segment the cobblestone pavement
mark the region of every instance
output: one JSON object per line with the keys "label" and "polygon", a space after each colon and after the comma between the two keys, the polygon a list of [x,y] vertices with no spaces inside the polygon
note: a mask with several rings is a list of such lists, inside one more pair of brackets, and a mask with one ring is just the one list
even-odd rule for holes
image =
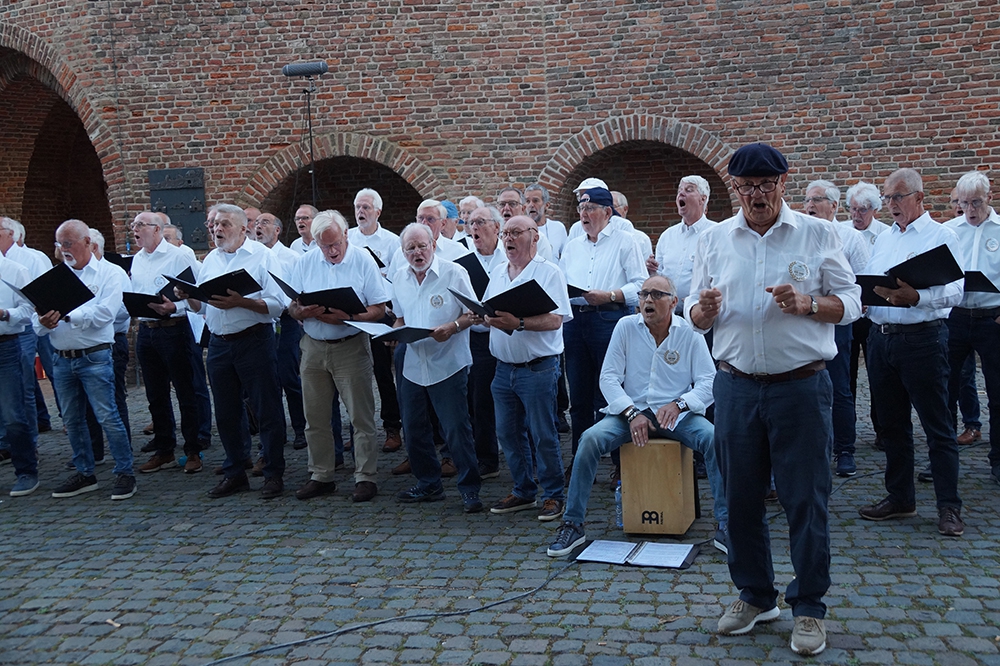
{"label": "cobblestone pavement", "polygon": [[[205,496],[217,479],[209,470],[223,457],[218,440],[206,454],[206,472],[188,477],[176,468],[138,477],[138,492],[131,500],[111,502],[111,465],[98,467],[101,490],[72,499],[51,499],[52,488],[65,477],[69,446],[56,418],[54,431],[40,436],[41,489],[27,498],[9,498],[6,493],[14,475],[3,466],[0,528],[0,662],[20,664],[204,664],[264,647],[310,638],[368,622],[417,614],[425,615],[234,660],[238,664],[412,663],[417,664],[748,664],[803,662],[787,648],[793,620],[784,603],[780,619],[739,638],[714,635],[717,618],[735,595],[723,555],[707,545],[690,570],[678,571],[567,563],[544,555],[556,524],[538,522],[533,513],[462,515],[459,495],[449,483],[447,502],[402,506],[391,498],[411,480],[387,474],[404,453],[381,456],[379,496],[369,504],[352,504],[350,470],[341,474],[337,495],[301,502],[292,491],[307,479],[305,451],[287,451],[286,495],[266,503],[254,491],[218,501]],[[828,650],[809,662],[847,664],[1000,664],[1000,613],[998,487],[990,481],[984,445],[963,448],[961,490],[967,527],[963,539],[945,539],[937,534],[932,487],[918,483],[918,517],[875,524],[858,519],[856,507],[882,497],[882,454],[872,448],[870,424],[863,416],[859,423],[858,476],[844,483],[835,479],[831,508],[834,582],[828,596]],[[587,529],[590,538],[623,538],[613,526],[613,496],[601,482],[592,498]],[[778,588],[791,580],[786,524],[775,505],[770,509]],[[137,448],[146,440],[138,431],[148,419],[142,389],[129,388]],[[507,472],[484,484],[483,499],[490,503],[509,492]],[[686,542],[704,541],[714,534],[709,511],[688,530]],[[533,594],[483,610],[478,608],[534,589],[554,574],[553,581]],[[707,483],[702,482],[702,505],[710,508]],[[434,619],[425,614],[459,612]],[[608,477],[605,461],[598,479]]]}

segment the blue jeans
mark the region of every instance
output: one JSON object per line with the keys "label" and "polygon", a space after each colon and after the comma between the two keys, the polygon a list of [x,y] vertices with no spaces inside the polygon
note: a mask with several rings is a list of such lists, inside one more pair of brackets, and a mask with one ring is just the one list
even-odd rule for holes
{"label": "blue jeans", "polygon": [[170,388],[172,384],[176,392],[180,414],[183,449],[187,456],[196,456],[201,449],[200,442],[201,411],[194,387],[195,364],[191,355],[196,348],[193,343],[193,336],[185,316],[174,326],[153,328],[141,322],[137,333],[136,355],[142,371],[150,414],[154,428],[154,441],[157,446],[156,452],[161,455],[172,454],[176,446],[176,425],[171,401]]}
{"label": "blue jeans", "polygon": [[833,450],[835,454],[855,452],[856,428],[856,416],[855,403],[850,383],[850,362],[852,331],[852,325],[837,325],[835,329],[835,340],[837,347],[837,355],[833,360],[826,362],[833,388],[833,410],[832,414],[833,434]]}
{"label": "blue jeans", "polygon": [[951,418],[953,422],[956,418],[956,392],[961,393],[964,387],[964,366],[961,373],[955,373],[962,358],[967,357],[972,360],[974,369],[975,352],[979,352],[985,382],[990,413],[990,425],[989,434],[990,444],[989,461],[992,468],[1000,464],[1000,344],[1000,326],[991,317],[973,317],[954,308],[948,320],[949,335],[948,339],[951,368],[949,387]]}
{"label": "blue jeans", "polygon": [[499,466],[499,451],[496,433],[495,411],[491,387],[495,374],[497,361],[489,351],[489,332],[470,331],[470,346],[473,362],[469,370],[468,393],[469,412],[471,416],[476,455],[479,464],[490,470],[496,470]]}
{"label": "blue jeans", "polygon": [[258,420],[265,478],[281,478],[285,468],[283,448],[285,441],[285,422],[276,365],[276,353],[273,328],[269,324],[256,326],[249,334],[235,340],[226,340],[216,335],[211,336],[208,349],[207,368],[215,403],[217,429],[227,456],[223,466],[226,479],[245,475],[242,463],[246,458],[249,434],[245,429],[246,418],[242,397],[245,393]]}
{"label": "blue jeans", "polygon": [[[25,420],[27,420],[31,442],[37,443],[39,415],[37,406],[35,389],[37,381],[35,375],[35,359],[37,351],[37,335],[29,324],[18,337],[21,356],[22,370],[22,380],[24,387]],[[44,400],[42,405],[44,409]]]}
{"label": "blue jeans", "polygon": [[[540,484],[543,499],[564,500],[564,480],[559,439],[556,424],[556,402],[557,384],[560,374],[559,357],[553,356],[527,367],[517,367],[499,360],[491,388],[495,403],[497,437],[513,477],[513,494],[523,499],[533,500]],[[532,444],[537,468],[532,458]]]}
{"label": "blue jeans", "polygon": [[458,471],[456,485],[461,493],[479,493],[481,485],[467,403],[468,370],[464,368],[445,379],[429,386],[418,385],[403,377],[398,392],[403,409],[401,414],[406,448],[413,473],[421,490],[431,490],[441,488],[441,468],[434,442],[433,429],[430,417],[431,410],[436,414],[451,455]]}
{"label": "blue jeans", "polygon": [[[564,520],[579,523],[584,523],[587,506],[600,458],[632,440],[628,421],[620,415],[606,415],[603,419],[586,431],[581,439],[574,461],[567,499]],[[714,517],[721,526],[728,523],[728,515],[723,480],[716,458],[714,442],[714,426],[703,416],[691,413],[683,418],[673,431],[657,429],[651,437],[677,440],[690,449],[701,452],[705,459],[709,482],[714,500]],[[655,424],[655,414],[647,409],[643,414]]]}
{"label": "blue jeans", "polygon": [[89,403],[106,437],[109,449],[115,461],[114,474],[134,475],[131,445],[115,401],[115,380],[111,349],[107,349],[71,359],[56,355],[54,359],[54,384],[60,396],[63,420],[73,452],[73,462],[78,472],[88,476],[93,475],[95,462],[86,420],[86,405]]}
{"label": "blue jeans", "polygon": [[825,617],[826,607],[822,600],[830,584],[830,543],[828,501],[831,490],[829,459],[832,443],[832,385],[826,370],[804,379],[767,384],[719,370],[715,379],[715,447],[726,489],[729,512],[729,569],[742,601],[763,609],[773,608],[777,600],[765,502],[773,471],[774,483],[789,526],[790,554],[795,574],[785,593],[794,616]]}
{"label": "blue jeans", "polygon": [[[27,401],[25,396],[26,386],[24,379],[24,357],[18,338],[0,342],[0,421],[4,427],[3,440],[4,448],[10,451],[12,464],[16,475],[26,474],[37,477],[37,456],[35,442],[31,434],[31,425],[35,425],[37,437],[37,423],[29,423],[26,414]],[[31,382],[32,402],[34,388]]]}
{"label": "blue jeans", "polygon": [[868,346],[871,353],[868,363],[869,381],[882,431],[886,454],[885,487],[891,500],[902,507],[915,505],[913,432],[910,409],[915,409],[926,435],[933,479],[938,508],[961,506],[957,485],[958,481],[959,459],[955,429],[949,409],[948,384],[950,374],[948,328],[940,319],[939,325],[905,333],[881,334],[875,324],[870,332]]}
{"label": "blue jeans", "polygon": [[618,321],[628,313],[624,307],[618,310],[581,312],[574,307],[574,318],[563,325],[564,350],[569,391],[572,440],[572,450],[575,456],[581,435],[600,418],[598,411],[607,405],[599,386],[599,375],[613,331]]}

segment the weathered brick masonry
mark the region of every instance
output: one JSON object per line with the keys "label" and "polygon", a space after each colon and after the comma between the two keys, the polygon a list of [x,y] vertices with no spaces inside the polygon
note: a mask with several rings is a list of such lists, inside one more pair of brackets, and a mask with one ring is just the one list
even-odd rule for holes
{"label": "weathered brick masonry", "polygon": [[320,179],[321,205],[349,210],[353,191],[370,180],[385,190],[388,226],[398,227],[413,216],[413,203],[422,198],[494,192],[505,183],[543,181],[558,197],[554,217],[572,222],[570,190],[585,175],[602,176],[631,199],[630,217],[654,235],[676,220],[672,202],[678,176],[699,170],[715,185],[713,215],[721,219],[733,203],[723,186],[728,155],[745,141],[766,140],[782,148],[793,164],[790,197],[799,197],[807,180],[823,176],[843,184],[863,177],[879,182],[896,166],[912,165],[924,172],[932,205],[942,213],[944,197],[962,171],[992,167],[1000,140],[1000,6],[994,0],[870,2],[835,0],[792,3],[748,1],[704,2],[428,2],[420,0],[183,2],[163,0],[7,0],[0,16],[0,211],[26,221],[30,242],[48,248],[54,224],[73,214],[123,239],[123,224],[147,203],[146,169],[204,166],[209,202],[263,203],[287,220],[293,199],[308,192],[308,175],[295,173],[304,163],[302,83],[281,76],[281,64],[324,58],[332,71],[319,80],[313,108],[317,156]]}

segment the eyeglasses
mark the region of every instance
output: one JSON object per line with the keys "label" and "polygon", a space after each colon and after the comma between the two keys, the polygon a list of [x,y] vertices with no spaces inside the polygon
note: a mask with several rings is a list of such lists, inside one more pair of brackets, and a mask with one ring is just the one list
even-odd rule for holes
{"label": "eyeglasses", "polygon": [[582,212],[591,213],[604,208],[604,206],[596,205],[597,204],[582,203],[577,206],[578,212]]}
{"label": "eyeglasses", "polygon": [[749,183],[734,183],[734,188],[741,196],[752,196],[757,189],[763,194],[767,194],[775,191],[780,180],[781,179],[767,180],[757,184]]}
{"label": "eyeglasses", "polygon": [[129,226],[133,230],[137,230],[144,227],[156,227],[159,226],[153,223],[141,222],[134,222]]}
{"label": "eyeglasses", "polygon": [[517,240],[521,235],[530,230],[524,229],[513,229],[501,231],[499,235],[502,239],[506,239]]}
{"label": "eyeglasses", "polygon": [[77,240],[66,242],[62,242],[56,241],[54,244],[56,248],[60,248],[64,250],[70,249],[77,243],[83,239],[77,239]]}
{"label": "eyeglasses", "polygon": [[849,210],[851,214],[862,214],[860,215],[866,214],[872,211],[874,208],[869,206],[863,207],[850,206]]}
{"label": "eyeglasses", "polygon": [[904,198],[914,194],[918,191],[911,191],[911,192],[903,194],[884,195],[880,196],[883,203],[892,203],[899,204]]}
{"label": "eyeglasses", "polygon": [[486,226],[490,224],[495,224],[494,220],[478,219],[473,220],[465,222],[470,226]]}
{"label": "eyeglasses", "polygon": [[636,293],[640,301],[644,300],[648,297],[651,297],[653,301],[658,301],[665,297],[672,297],[674,294],[670,292],[666,292],[658,290],[641,290]]}
{"label": "eyeglasses", "polygon": [[498,209],[503,209],[509,207],[513,207],[520,206],[523,204],[519,201],[498,201],[496,204]]}
{"label": "eyeglasses", "polygon": [[807,197],[803,199],[803,203],[809,204],[810,203],[819,203],[825,201],[833,202],[834,200],[828,197],[822,196],[815,196],[811,197]]}
{"label": "eyeglasses", "polygon": [[308,216],[296,216],[293,221],[299,222],[304,221],[308,221],[312,220],[312,217]]}
{"label": "eyeglasses", "polygon": [[417,222],[423,224],[430,224],[435,223],[443,219],[435,216],[417,216],[416,219]]}
{"label": "eyeglasses", "polygon": [[960,207],[964,208],[972,208],[976,209],[981,207],[984,203],[984,199],[975,199],[970,201],[968,200],[961,200],[957,202]]}
{"label": "eyeglasses", "polygon": [[429,249],[430,245],[426,244],[417,244],[419,245],[408,246],[403,250],[404,254],[411,255],[424,252]]}

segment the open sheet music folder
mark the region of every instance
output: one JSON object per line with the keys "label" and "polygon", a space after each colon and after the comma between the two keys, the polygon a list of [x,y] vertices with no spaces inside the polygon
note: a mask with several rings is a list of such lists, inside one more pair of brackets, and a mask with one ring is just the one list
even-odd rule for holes
{"label": "open sheet music folder", "polygon": [[590,542],[584,549],[572,558],[576,561],[584,561],[648,567],[685,569],[690,567],[700,551],[699,546],[695,544],[662,543],[645,541],[637,544],[630,542],[595,540]]}

